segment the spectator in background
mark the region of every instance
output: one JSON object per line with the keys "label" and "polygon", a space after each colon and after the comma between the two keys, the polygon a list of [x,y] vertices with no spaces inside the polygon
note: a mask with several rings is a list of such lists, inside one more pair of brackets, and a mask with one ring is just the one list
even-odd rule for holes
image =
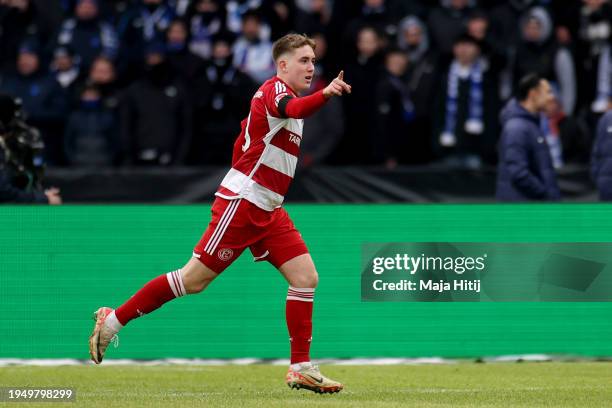
{"label": "spectator in background", "polygon": [[298,2],[298,7],[296,12],[295,25],[295,31],[299,33],[320,33],[324,31],[331,18],[331,8],[328,0],[311,0],[304,2]]}
{"label": "spectator in background", "polygon": [[485,64],[489,65],[495,72],[501,72],[505,67],[507,63],[506,53],[497,42],[491,33],[489,16],[484,11],[480,10],[474,10],[467,19],[466,28],[466,33],[479,42],[481,50],[481,54]]}
{"label": "spectator in background", "polygon": [[166,42],[167,58],[170,65],[174,71],[184,83],[190,83],[196,78],[196,74],[203,68],[205,62],[203,59],[191,52],[188,46],[189,42],[189,35],[186,24],[183,20],[177,19],[171,23],[166,33]]}
{"label": "spectator in background", "polygon": [[606,111],[608,107],[608,99],[612,93],[612,69],[610,45],[612,38],[612,6],[606,0],[589,0],[584,1],[578,15],[577,43],[575,48],[575,52],[577,60],[579,105],[589,107],[593,112],[600,114]]}
{"label": "spectator in background", "polygon": [[541,115],[541,128],[546,138],[551,154],[554,169],[560,168],[568,164],[588,164],[591,145],[591,139],[585,125],[571,116],[569,116],[564,112],[559,99],[558,94],[554,93],[554,96]]}
{"label": "spectator in background", "polygon": [[608,104],[608,110],[600,119],[597,126],[596,134],[591,156],[591,176],[596,185],[599,192],[600,199],[603,201],[612,201],[612,108],[612,104]]}
{"label": "spectator in background", "polygon": [[292,31],[295,31],[295,25],[294,23],[296,11],[295,2],[294,0],[269,0],[263,2],[261,9],[260,9],[263,14],[263,21],[269,24],[270,28],[270,39],[275,40]]}
{"label": "spectator in background", "polygon": [[450,59],[452,56],[454,40],[465,31],[467,19],[473,8],[474,0],[441,0],[441,5],[433,9],[429,16],[428,23],[428,27],[432,42],[432,46],[440,52],[443,57]]}
{"label": "spectator in background", "polygon": [[341,141],[334,155],[334,160],[343,163],[352,163],[369,164],[377,161],[375,154],[375,147],[378,143],[378,136],[376,122],[376,92],[378,83],[383,71],[382,42],[380,34],[373,27],[364,27],[358,33],[356,42],[357,56],[345,64],[346,68],[344,77],[346,82],[352,84],[352,92],[350,97],[344,99],[346,132],[348,136]]}
{"label": "spectator in background", "polygon": [[126,163],[133,164],[168,165],[173,164],[180,164],[184,162],[191,139],[192,125],[192,110],[183,84],[176,80],[165,58],[165,46],[160,43],[153,43],[148,46],[145,52],[146,69],[145,76],[134,83],[127,89],[123,95],[120,108],[120,121],[122,142]]}
{"label": "spectator in background", "polygon": [[548,146],[544,135],[541,130],[539,116],[547,107],[554,97],[549,82],[535,74],[529,74],[520,80],[517,90],[516,99],[511,99],[501,113],[501,119],[503,127],[499,148],[499,160],[497,177],[496,198],[501,201],[523,201],[536,200],[543,201],[560,199],[560,193]]}
{"label": "spectator in background", "polygon": [[358,32],[365,27],[372,27],[379,33],[384,41],[395,37],[397,33],[397,18],[391,14],[386,0],[363,0],[363,5],[359,16],[351,20],[348,24],[345,33],[345,37],[349,43],[353,44],[357,37]]}
{"label": "spectator in background", "polygon": [[464,33],[456,39],[453,48],[454,57],[446,74],[442,76],[436,99],[436,105],[433,114],[434,132],[433,139],[436,152],[447,164],[479,169],[483,161],[492,161],[497,130],[496,116],[498,112],[497,85],[497,73],[482,59],[479,41]]}
{"label": "spectator in background", "polygon": [[410,125],[415,119],[415,107],[408,88],[406,77],[409,60],[407,55],[399,49],[390,49],[385,55],[385,72],[380,80],[376,95],[378,133],[379,137],[379,150],[376,154],[388,169],[395,168],[399,162],[406,162],[407,157],[416,150],[410,147],[410,139],[417,136],[411,132]]}
{"label": "spectator in background", "polygon": [[30,124],[40,130],[45,144],[45,157],[48,163],[54,165],[63,164],[63,144],[62,140],[64,119],[68,109],[68,99],[67,95],[56,80],[41,68],[38,45],[31,42],[23,44],[19,51],[16,65],[18,70],[15,75],[4,78],[0,86],[2,91],[14,97],[22,99],[23,108]]}
{"label": "spectator in background", "polygon": [[106,108],[102,102],[102,95],[95,85],[89,84],[81,92],[79,105],[70,115],[67,122],[65,136],[65,152],[68,164],[75,166],[110,166],[117,163],[118,156],[120,149],[116,119],[112,111]]}
{"label": "spectator in background", "polygon": [[233,67],[232,62],[231,41],[234,34],[228,33],[221,33],[213,40],[213,48],[211,61],[194,84],[194,103],[195,115],[194,136],[189,150],[188,163],[196,165],[228,165],[231,161],[231,154],[235,136],[240,132],[240,121],[248,114],[251,99],[257,88],[251,79],[245,74]]}
{"label": "spectator in background", "polygon": [[404,18],[399,24],[400,30],[398,37],[398,46],[408,55],[408,70],[406,78],[409,93],[415,109],[415,116],[410,124],[410,141],[411,151],[407,153],[405,160],[409,163],[425,163],[431,161],[433,157],[431,138],[432,128],[431,114],[435,105],[435,100],[432,96],[437,90],[440,73],[438,67],[438,60],[437,53],[430,48],[426,26],[418,17],[411,15]]}
{"label": "spectator in background", "polygon": [[134,80],[142,75],[142,71],[144,59],[144,51],[148,44],[155,42],[163,42],[165,37],[165,33],[171,22],[175,19],[174,11],[167,2],[167,0],[136,0],[134,4],[119,19],[117,25],[117,29],[121,44],[121,55],[120,64],[118,67],[119,71],[130,81]]}
{"label": "spectator in background", "polygon": [[272,44],[268,39],[262,38],[262,28],[260,16],[257,12],[252,11],[244,14],[242,24],[242,35],[238,38],[233,47],[234,61],[233,59],[234,66],[251,77],[257,84],[261,84],[275,73],[275,69],[272,56]]}
{"label": "spectator in background", "polygon": [[573,58],[568,49],[559,45],[553,35],[553,23],[548,12],[543,7],[535,7],[527,12],[521,22],[521,30],[522,38],[518,45],[513,64],[513,77],[515,82],[527,74],[533,72],[545,78],[551,78],[551,83],[558,89],[563,110],[569,114],[573,113],[576,100],[576,82]]}
{"label": "spectator in background", "polygon": [[411,63],[415,65],[420,63],[424,59],[430,51],[429,40],[427,30],[425,25],[417,16],[409,15],[400,21],[399,26],[399,31],[397,39],[397,46],[406,53]]}
{"label": "spectator in background", "polygon": [[[343,117],[343,107],[339,98],[330,98],[327,102],[324,109],[319,110],[309,117],[308,126],[304,126],[300,148],[303,160],[297,161],[304,167],[308,167],[325,162],[329,156],[336,147],[343,136],[345,126],[344,121],[338,119]],[[318,33],[310,37],[316,42],[315,54],[316,62],[313,83],[305,94],[312,94],[324,88],[335,76],[333,72],[329,70],[327,56],[327,42],[324,34]]]}
{"label": "spectator in background", "polygon": [[26,41],[36,41],[41,44],[41,48],[45,48],[47,39],[51,38],[56,29],[55,13],[48,12],[48,7],[39,10],[33,0],[1,0],[0,5],[0,68],[7,69],[12,69],[18,53],[19,47]]}
{"label": "spectator in background", "polygon": [[516,47],[521,38],[519,22],[524,13],[538,1],[534,0],[510,0],[508,1],[502,1],[490,11],[491,31],[493,37],[496,43],[500,45],[501,49],[507,52],[506,58],[512,58]]}
{"label": "spectator in background", "polygon": [[[244,16],[260,10],[263,6],[264,0],[227,0],[225,4],[226,14],[226,21],[225,25],[226,29],[238,36],[243,30]],[[265,40],[270,40],[270,34],[271,30],[269,25],[260,22],[261,28],[260,37]]]}
{"label": "spectator in background", "polygon": [[112,61],[106,57],[100,56],[93,61],[87,80],[87,83],[94,85],[100,94],[102,106],[106,109],[116,112],[119,105],[119,84],[118,86],[115,67]]}
{"label": "spectator in background", "polygon": [[220,32],[224,29],[225,14],[225,10],[218,0],[196,0],[190,6],[187,12],[187,17],[189,24],[189,50],[200,58],[207,59],[211,56],[213,36]]}
{"label": "spectator in background", "polygon": [[511,0],[507,1],[503,1],[489,11],[490,21],[490,31],[493,43],[498,45],[498,50],[503,56],[506,62],[506,65],[500,74],[500,85],[499,94],[501,99],[505,101],[511,98],[514,91],[515,84],[520,78],[513,78],[513,63],[516,57],[516,48],[521,38],[520,27],[521,16],[525,14],[529,8],[538,3],[544,2],[548,0]]}
{"label": "spectator in background", "polygon": [[74,85],[79,77],[80,73],[80,69],[78,61],[76,61],[73,53],[70,47],[62,46],[55,49],[50,67],[50,72],[54,75],[56,80],[67,92],[71,93]]}
{"label": "spectator in background", "polygon": [[64,20],[57,38],[57,46],[70,46],[76,56],[78,56],[81,69],[88,71],[92,62],[98,55],[102,54],[110,58],[115,58],[118,52],[119,44],[117,36],[113,27],[100,19],[98,0],[77,0],[74,12],[74,17]]}

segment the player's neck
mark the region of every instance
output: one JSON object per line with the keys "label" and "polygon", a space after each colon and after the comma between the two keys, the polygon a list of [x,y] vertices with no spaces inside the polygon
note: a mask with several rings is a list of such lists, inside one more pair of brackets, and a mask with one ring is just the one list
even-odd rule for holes
{"label": "player's neck", "polygon": [[277,72],[276,76],[280,79],[297,95],[299,95],[299,92],[296,91],[296,87],[292,84],[286,76],[284,76],[282,72]]}

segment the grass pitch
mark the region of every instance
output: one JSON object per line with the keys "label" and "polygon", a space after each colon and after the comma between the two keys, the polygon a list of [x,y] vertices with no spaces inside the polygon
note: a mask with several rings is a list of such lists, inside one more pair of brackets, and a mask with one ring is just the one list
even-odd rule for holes
{"label": "grass pitch", "polygon": [[464,363],[444,365],[402,366],[322,366],[322,373],[345,383],[345,389],[338,394],[320,395],[304,390],[291,390],[284,383],[286,367],[265,365],[239,366],[92,366],[38,367],[0,367],[0,386],[35,387],[73,387],[76,391],[77,403],[0,404],[5,406],[130,407],[142,406],[151,407],[278,407],[489,407],[609,407],[612,402],[612,363],[592,362],[588,363],[508,363],[486,364]]}

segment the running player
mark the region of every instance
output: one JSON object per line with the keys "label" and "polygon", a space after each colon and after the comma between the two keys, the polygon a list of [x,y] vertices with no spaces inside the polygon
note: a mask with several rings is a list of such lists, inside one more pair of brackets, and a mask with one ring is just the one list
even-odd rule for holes
{"label": "running player", "polygon": [[329,98],[351,92],[351,86],[343,82],[343,71],[325,88],[308,96],[298,97],[299,93],[308,90],[313,80],[315,56],[313,40],[303,35],[289,34],[274,42],[273,55],[278,73],[262,85],[253,97],[249,115],[241,124],[242,129],[234,145],[231,168],[221,183],[212,206],[212,220],[193,252],[193,256],[183,268],[162,275],[150,281],[117,309],[102,306],[94,313],[95,325],[89,341],[90,356],[95,363],[101,363],[108,345],[123,326],[133,319],[153,311],[172,299],[202,291],[248,247],[256,261],[268,261],[278,269],[289,284],[286,302],[286,319],[290,338],[291,358],[286,381],[291,388],[304,388],[320,393],[340,392],[344,385],[322,375],[317,366],[310,362],[310,349],[314,292],[318,282],[318,275],[305,243],[286,212],[281,206],[294,175],[302,136],[303,120],[321,108]]}

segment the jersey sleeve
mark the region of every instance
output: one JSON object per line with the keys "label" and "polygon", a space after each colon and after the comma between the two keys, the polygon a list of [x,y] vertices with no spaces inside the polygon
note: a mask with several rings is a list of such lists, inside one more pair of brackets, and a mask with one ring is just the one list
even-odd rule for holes
{"label": "jersey sleeve", "polygon": [[267,85],[263,90],[263,99],[267,110],[270,115],[278,118],[282,117],[280,113],[278,108],[280,101],[284,98],[288,96],[293,96],[290,90],[287,89],[286,85],[279,81],[274,81]]}

